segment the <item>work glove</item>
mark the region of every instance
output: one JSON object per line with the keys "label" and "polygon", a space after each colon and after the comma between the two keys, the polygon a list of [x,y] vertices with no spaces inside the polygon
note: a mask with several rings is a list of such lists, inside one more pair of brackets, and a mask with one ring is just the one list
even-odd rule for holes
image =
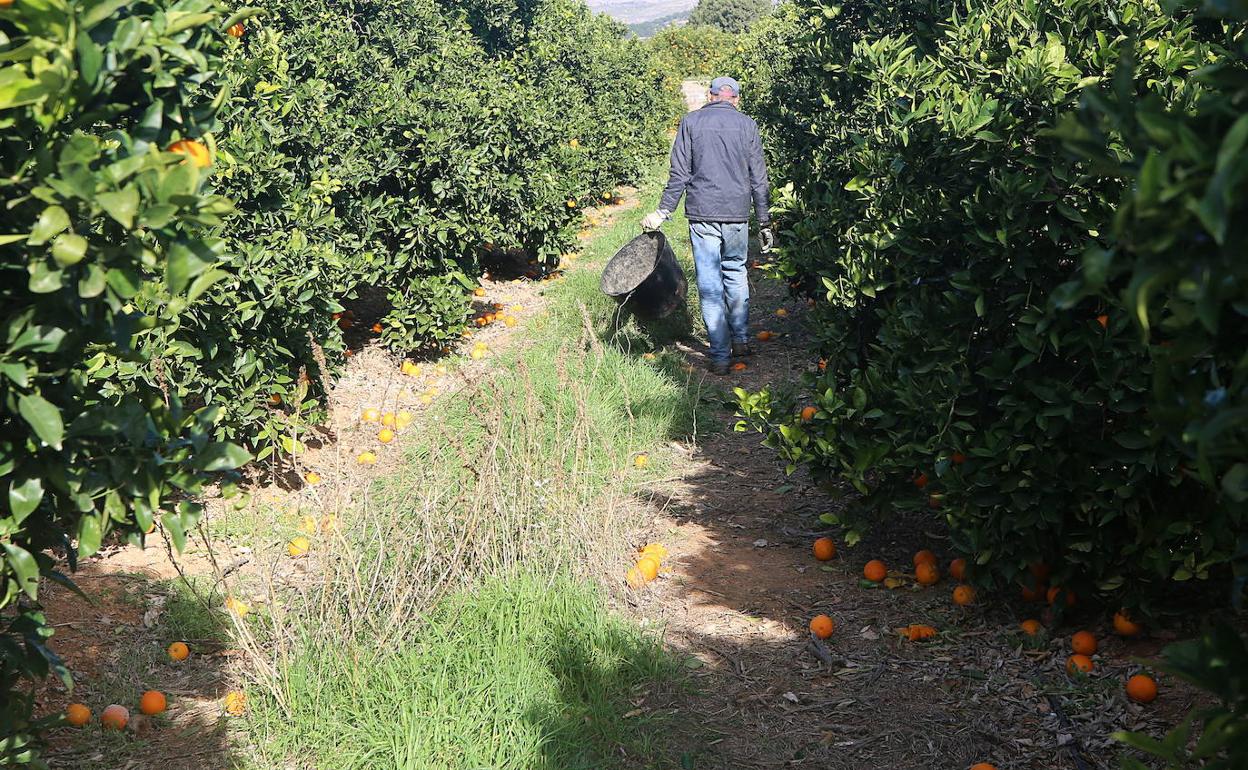
{"label": "work glove", "polygon": [[769,226],[764,226],[760,228],[759,239],[760,249],[763,254],[767,254],[771,252],[775,245],[775,237],[774,233]]}
{"label": "work glove", "polygon": [[641,226],[644,231],[651,231],[658,230],[671,214],[669,212],[659,209],[647,215],[641,222]]}

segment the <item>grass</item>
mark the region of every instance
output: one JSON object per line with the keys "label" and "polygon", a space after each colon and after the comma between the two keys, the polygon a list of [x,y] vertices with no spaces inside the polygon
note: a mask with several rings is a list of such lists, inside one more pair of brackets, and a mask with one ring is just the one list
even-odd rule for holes
{"label": "grass", "polygon": [[[546,310],[523,331],[522,343],[496,357],[491,374],[440,400],[403,439],[403,467],[348,495],[324,494],[353,501],[339,528],[314,546],[318,565],[311,584],[270,588],[269,609],[237,627],[239,645],[249,654],[253,711],[248,724],[248,746],[257,767],[523,768],[544,770],[671,766],[665,732],[644,698],[680,684],[676,666],[652,636],[611,612],[602,581],[618,584],[633,555],[628,536],[640,523],[631,497],[668,468],[663,449],[672,439],[689,439],[702,430],[700,375],[689,372],[673,342],[691,333],[690,313],[663,324],[642,324],[598,291],[596,269],[573,270],[546,290]],[[655,177],[643,189],[643,206],[620,214],[614,224],[587,245],[582,260],[600,265],[639,230],[639,219],[653,206],[661,182]],[[634,467],[634,458],[644,451],[653,460],[644,470]],[[687,265],[688,244],[675,244]]]}

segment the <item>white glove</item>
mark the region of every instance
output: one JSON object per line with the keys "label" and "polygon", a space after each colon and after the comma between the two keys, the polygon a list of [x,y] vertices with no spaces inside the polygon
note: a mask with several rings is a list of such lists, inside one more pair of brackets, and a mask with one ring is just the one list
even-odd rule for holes
{"label": "white glove", "polygon": [[775,236],[773,231],[767,226],[760,228],[760,247],[761,253],[766,254],[771,252],[775,245]]}
{"label": "white glove", "polygon": [[653,212],[644,217],[641,223],[641,228],[645,231],[651,231],[658,230],[669,217],[670,213],[661,209]]}

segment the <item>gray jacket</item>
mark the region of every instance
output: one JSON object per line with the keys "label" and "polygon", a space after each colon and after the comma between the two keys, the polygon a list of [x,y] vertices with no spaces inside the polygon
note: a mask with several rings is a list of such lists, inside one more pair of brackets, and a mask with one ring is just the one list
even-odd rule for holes
{"label": "gray jacket", "polygon": [[749,221],[752,200],[759,224],[769,224],[769,182],[758,129],[754,120],[740,112],[728,101],[709,103],[681,120],[671,155],[671,172],[659,209],[674,212],[683,193],[687,193],[685,212],[689,220],[698,222],[739,223]]}

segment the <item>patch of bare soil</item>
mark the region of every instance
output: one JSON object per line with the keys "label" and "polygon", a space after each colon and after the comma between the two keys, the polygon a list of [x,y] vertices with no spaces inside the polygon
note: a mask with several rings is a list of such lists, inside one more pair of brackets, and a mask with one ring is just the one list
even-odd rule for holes
{"label": "patch of bare soil", "polygon": [[[965,768],[976,762],[1036,770],[1116,768],[1121,748],[1109,736],[1120,728],[1160,734],[1179,721],[1198,696],[1182,682],[1161,678],[1162,698],[1148,707],[1128,701],[1122,686],[1141,666],[1131,659],[1154,656],[1163,644],[1193,629],[1153,629],[1147,637],[1127,642],[1112,635],[1109,607],[1080,607],[1059,623],[1043,607],[987,595],[970,609],[952,603],[950,578],[924,590],[912,580],[912,555],[923,547],[937,552],[943,573],[952,557],[946,537],[930,516],[903,517],[881,525],[866,542],[824,563],[812,558],[811,542],[822,534],[837,535],[818,522],[818,515],[844,504],[843,497],[826,494],[799,475],[787,478],[774,452],[760,444],[759,434],[732,432],[732,411],[719,410],[720,429],[700,446],[688,446],[675,478],[642,491],[636,502],[649,508],[654,525],[636,539],[661,541],[672,551],[660,580],[625,597],[637,616],[664,629],[665,644],[687,657],[696,685],[686,700],[650,706],[673,709],[696,767],[767,768],[800,764],[821,768]],[[705,375],[703,385],[749,389],[792,384],[815,365],[802,324],[804,302],[790,298],[784,285],[752,276],[752,330],[777,333],[770,342],[756,342],[747,369],[722,380]],[[1085,627],[1101,639],[1094,675],[1075,681],[1064,672],[1071,633]],[[869,587],[860,580],[865,561],[883,558],[898,579],[896,588]],[[812,643],[808,621],[821,612],[833,618],[837,629],[825,645]],[[933,624],[940,635],[924,644],[903,640],[896,630],[913,623]],[[1043,640],[1026,644],[1017,624],[1026,617],[1040,618],[1050,630]],[[706,366],[700,348],[687,356],[692,366]]]}

